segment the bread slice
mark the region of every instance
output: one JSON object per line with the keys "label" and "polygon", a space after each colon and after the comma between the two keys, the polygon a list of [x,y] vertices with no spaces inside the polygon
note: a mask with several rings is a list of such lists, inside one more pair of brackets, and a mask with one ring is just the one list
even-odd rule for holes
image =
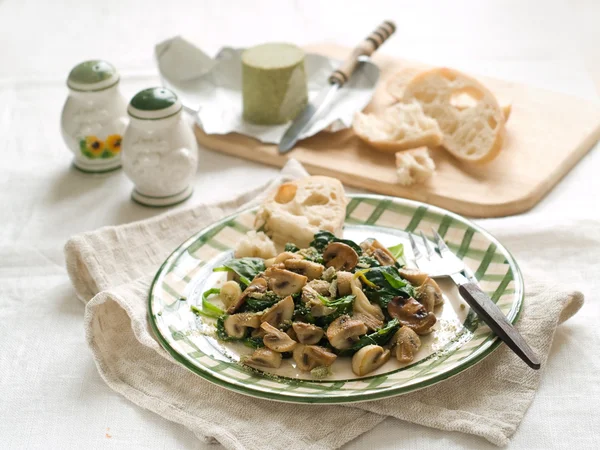
{"label": "bread slice", "polygon": [[398,179],[398,183],[402,185],[407,186],[417,183],[421,183],[427,180],[433,175],[435,168],[435,163],[431,158],[427,147],[423,147],[399,152],[396,153],[396,164]]}
{"label": "bread slice", "polygon": [[[403,99],[406,86],[419,74],[427,70],[424,66],[422,67],[408,67],[398,72],[387,81],[386,88],[387,91],[391,96],[400,101]],[[466,95],[455,98],[454,106],[461,111],[473,105],[473,99]],[[503,112],[505,122],[507,122],[510,116],[512,109],[512,103],[496,96]]]}
{"label": "bread slice", "polygon": [[271,239],[262,232],[257,232],[254,230],[250,230],[246,234],[236,245],[234,254],[235,258],[252,257],[257,257],[267,259],[275,257],[277,253],[275,246]]}
{"label": "bread slice", "polygon": [[415,101],[410,103],[398,103],[388,108],[380,115],[357,113],[353,123],[353,130],[359,138],[375,149],[386,152],[394,152],[424,146],[434,147],[442,144],[442,133],[436,121],[425,115],[419,103]]}
{"label": "bread slice", "polygon": [[327,230],[341,238],[346,212],[347,200],[343,186],[339,180],[323,176],[311,176],[291,182],[285,183],[270,193],[258,210],[255,221],[255,229],[262,231],[280,246],[289,243],[293,243],[302,248],[308,247],[314,236],[319,230]]}
{"label": "bread slice", "polygon": [[[502,145],[502,135],[504,127],[504,116],[496,99],[488,89],[476,80],[456,70],[445,68],[437,68],[422,73],[413,78],[406,87],[403,100],[407,104],[418,100],[426,114],[436,120],[443,134],[443,146],[456,157],[465,161],[482,163],[491,161],[500,153]],[[460,110],[454,106],[455,99],[465,95],[471,97],[475,104],[465,109]]]}
{"label": "bread slice", "polygon": [[404,91],[406,87],[414,77],[421,73],[426,71],[428,67],[422,66],[415,67],[406,67],[399,71],[386,81],[386,89],[388,93],[397,100],[402,101],[404,95]]}

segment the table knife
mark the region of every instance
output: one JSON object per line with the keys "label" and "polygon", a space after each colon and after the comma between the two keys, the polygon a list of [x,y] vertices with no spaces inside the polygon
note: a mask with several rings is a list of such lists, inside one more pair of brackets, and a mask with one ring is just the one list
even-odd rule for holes
{"label": "table knife", "polygon": [[360,44],[353,50],[349,56],[328,78],[328,83],[294,120],[286,131],[279,144],[279,153],[284,154],[290,151],[295,145],[301,135],[315,123],[328,108],[338,92],[350,78],[358,65],[361,63],[362,58],[368,57],[373,53],[395,32],[396,28],[395,24],[390,21],[384,21]]}

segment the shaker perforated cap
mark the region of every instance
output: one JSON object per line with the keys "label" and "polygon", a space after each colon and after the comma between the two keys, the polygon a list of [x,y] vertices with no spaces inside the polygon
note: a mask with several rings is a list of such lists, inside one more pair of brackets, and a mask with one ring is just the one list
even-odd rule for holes
{"label": "shaker perforated cap", "polygon": [[112,87],[119,82],[119,76],[114,66],[106,61],[100,60],[89,60],[81,63],[74,67],[69,74],[67,81],[68,87],[76,91],[88,92],[99,91]]}
{"label": "shaker perforated cap", "polygon": [[182,105],[175,93],[168,89],[163,87],[156,87],[142,90],[135,95],[131,100],[128,107],[128,112],[131,117],[144,120],[154,120],[166,118],[175,115],[181,111]]}

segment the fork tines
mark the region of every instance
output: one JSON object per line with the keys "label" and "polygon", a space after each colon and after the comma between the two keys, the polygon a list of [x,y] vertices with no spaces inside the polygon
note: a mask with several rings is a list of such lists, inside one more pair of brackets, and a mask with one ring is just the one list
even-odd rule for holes
{"label": "fork tines", "polygon": [[437,246],[441,254],[442,253],[448,251],[450,251],[448,247],[443,239],[439,233],[432,227],[432,229]]}

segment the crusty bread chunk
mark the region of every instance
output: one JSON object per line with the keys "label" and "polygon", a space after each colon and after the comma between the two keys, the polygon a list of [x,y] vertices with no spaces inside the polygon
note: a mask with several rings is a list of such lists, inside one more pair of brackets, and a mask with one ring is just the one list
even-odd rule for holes
{"label": "crusty bread chunk", "polygon": [[442,133],[436,121],[426,115],[418,102],[414,101],[410,103],[398,103],[386,109],[380,115],[357,113],[353,123],[353,130],[358,137],[372,147],[378,150],[388,152],[394,152],[423,146],[434,147],[442,144]]}
{"label": "crusty bread chunk", "polygon": [[407,186],[417,183],[421,183],[427,180],[433,175],[435,168],[435,163],[431,158],[427,147],[419,148],[396,153],[396,164],[398,179],[398,183],[402,185]]}
{"label": "crusty bread chunk", "polygon": [[311,176],[280,185],[277,189],[270,193],[258,210],[255,221],[255,229],[261,230],[277,244],[282,245],[293,243],[302,248],[308,247],[314,236],[319,230],[327,230],[341,238],[345,218],[347,201],[342,183],[338,179],[322,176]]}
{"label": "crusty bread chunk", "polygon": [[277,252],[273,241],[263,232],[258,232],[251,230],[237,243],[234,254],[235,258],[250,257],[257,257],[267,259],[277,256]]}
{"label": "crusty bread chunk", "polygon": [[[424,66],[419,67],[408,67],[401,70],[391,77],[387,82],[386,87],[388,94],[401,102],[404,97],[404,92],[407,85],[411,82],[413,78],[427,70]],[[454,106],[461,111],[471,106],[476,102],[469,95],[461,95],[454,99]],[[496,96],[496,97],[503,112],[505,122],[508,121],[512,110],[512,106],[511,102]]]}
{"label": "crusty bread chunk", "polygon": [[406,87],[415,76],[427,70],[426,66],[419,66],[415,67],[407,67],[400,70],[391,77],[390,77],[386,83],[386,89],[388,93],[397,100],[402,101]]}
{"label": "crusty bread chunk", "polygon": [[[409,103],[417,100],[421,105],[425,113],[436,120],[443,134],[443,146],[456,157],[464,161],[484,163],[493,160],[499,153],[502,146],[502,135],[504,127],[504,116],[496,99],[488,89],[476,80],[458,71],[446,68],[437,68],[422,73],[413,78],[405,89],[403,101]],[[463,95],[467,95],[473,99],[474,105],[462,110],[456,108],[453,104],[456,98]]]}

